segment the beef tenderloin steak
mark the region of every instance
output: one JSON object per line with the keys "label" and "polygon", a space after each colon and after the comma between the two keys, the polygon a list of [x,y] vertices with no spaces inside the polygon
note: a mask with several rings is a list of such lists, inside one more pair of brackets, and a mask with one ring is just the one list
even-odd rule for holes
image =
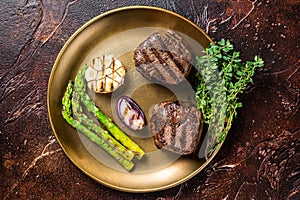
{"label": "beef tenderloin steak", "polygon": [[190,154],[194,152],[197,148],[199,144],[202,131],[203,122],[202,115],[201,111],[197,107],[190,103],[181,101],[165,101],[154,105],[150,121],[150,125],[151,131],[153,135],[154,143],[158,148],[162,148],[182,155]]}
{"label": "beef tenderloin steak", "polygon": [[192,65],[192,61],[193,57],[192,52],[189,46],[183,39],[179,34],[172,30],[166,30],[168,31],[156,32],[151,35],[144,41],[138,46],[134,52],[134,58],[136,69],[146,78],[152,81],[158,81],[158,82],[171,85],[178,84],[184,80],[188,75],[191,69]]}

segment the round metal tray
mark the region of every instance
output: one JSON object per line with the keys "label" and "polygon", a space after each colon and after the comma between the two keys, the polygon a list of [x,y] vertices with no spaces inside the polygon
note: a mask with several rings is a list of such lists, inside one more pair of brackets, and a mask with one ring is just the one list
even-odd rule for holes
{"label": "round metal tray", "polygon": [[[122,125],[116,116],[113,103],[118,95],[129,94],[139,103],[147,115],[153,103],[168,99],[176,98],[186,98],[186,91],[171,91],[167,88],[147,82],[134,69],[133,52],[139,43],[146,39],[149,35],[158,30],[171,29],[181,34],[191,46],[194,52],[200,55],[202,50],[212,41],[198,26],[181,16],[173,12],[159,8],[142,6],[131,6],[113,10],[100,15],[92,19],[74,33],[66,43],[59,54],[54,65],[49,79],[47,99],[49,117],[54,134],[65,153],[74,164],[90,177],[104,185],[118,190],[130,192],[151,192],[170,188],[186,181],[202,170],[213,158],[217,152],[216,150],[209,159],[199,158],[195,156],[179,156],[156,148],[148,128],[138,133],[134,133]],[[136,165],[133,171],[127,172],[114,160],[100,148],[91,142],[66,123],[61,114],[62,107],[61,100],[68,81],[74,79],[80,67],[84,64],[90,64],[92,58],[100,54],[113,54],[124,63],[128,71],[124,87],[111,95],[94,95],[93,99],[103,112],[108,115],[145,150],[146,154],[142,160],[134,160]]]}

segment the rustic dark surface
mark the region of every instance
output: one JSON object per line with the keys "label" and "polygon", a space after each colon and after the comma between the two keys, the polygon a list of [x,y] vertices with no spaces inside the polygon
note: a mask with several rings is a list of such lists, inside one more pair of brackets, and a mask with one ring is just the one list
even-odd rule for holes
{"label": "rustic dark surface", "polygon": [[[132,1],[110,0],[73,1],[43,0],[1,0],[0,5],[0,85],[0,196],[5,199],[206,199],[210,200],[219,199],[286,199],[293,200],[300,199],[300,102],[300,0],[294,0],[186,0],[145,1],[137,0]],[[255,83],[246,93],[240,96],[244,106],[239,111],[239,115],[222,149],[209,166],[189,181],[171,189],[154,193],[140,194],[133,194],[112,190],[93,181],[72,164],[62,151],[51,130],[47,114],[46,93],[49,76],[56,57],[66,40],[81,26],[92,18],[108,10],[129,5],[149,5],[161,7],[177,12],[199,25],[216,41],[222,38],[229,38],[245,59],[250,59],[257,54],[265,60],[265,67],[255,75]]]}

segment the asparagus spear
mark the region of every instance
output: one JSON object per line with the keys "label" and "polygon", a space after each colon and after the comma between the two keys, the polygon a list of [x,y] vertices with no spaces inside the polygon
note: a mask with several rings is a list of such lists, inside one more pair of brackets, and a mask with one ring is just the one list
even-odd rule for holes
{"label": "asparagus spear", "polygon": [[74,83],[75,90],[80,96],[81,101],[85,106],[89,112],[92,112],[95,116],[106,129],[121,143],[127,148],[133,151],[138,159],[141,159],[145,153],[138,144],[137,144],[128,137],[122,130],[118,128],[118,126],[113,123],[112,119],[105,115],[95,104],[91,99],[89,95],[86,93],[86,89],[85,74],[87,67],[85,64],[79,71],[76,77],[75,78],[75,85]]}
{"label": "asparagus spear", "polygon": [[72,102],[72,110],[75,118],[81,123],[85,125],[91,130],[92,130],[96,133],[102,138],[118,153],[128,160],[132,160],[134,156],[134,152],[126,148],[110,135],[108,131],[107,131],[102,128],[91,119],[87,117],[83,112],[82,114],[82,108],[79,101],[79,97],[78,93],[74,91],[73,93]]}
{"label": "asparagus spear", "polygon": [[116,160],[128,171],[129,171],[134,167],[134,163],[133,162],[126,159],[119,154],[107,143],[95,133],[91,131],[86,127],[78,121],[74,119],[71,115],[72,113],[71,108],[72,104],[71,100],[73,91],[73,86],[71,82],[69,82],[66,91],[62,100],[63,109],[62,111],[62,115],[65,120],[73,127],[77,129],[77,130],[85,135],[92,141],[101,147],[107,152]]}

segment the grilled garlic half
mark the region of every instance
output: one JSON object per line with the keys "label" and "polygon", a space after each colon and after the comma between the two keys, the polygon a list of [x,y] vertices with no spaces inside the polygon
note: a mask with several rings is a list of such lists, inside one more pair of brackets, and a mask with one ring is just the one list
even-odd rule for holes
{"label": "grilled garlic half", "polygon": [[114,91],[120,87],[124,82],[125,72],[126,74],[125,68],[121,61],[116,58],[112,55],[102,55],[98,57],[97,57],[92,60],[92,64],[87,69],[85,74],[85,78],[87,82],[89,89],[97,93],[110,93]]}

